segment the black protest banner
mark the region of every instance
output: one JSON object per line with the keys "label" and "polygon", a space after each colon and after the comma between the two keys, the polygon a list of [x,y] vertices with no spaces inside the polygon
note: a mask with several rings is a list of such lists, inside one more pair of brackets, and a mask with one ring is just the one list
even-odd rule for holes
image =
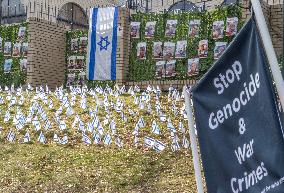
{"label": "black protest banner", "polygon": [[250,19],[220,59],[214,65],[196,87],[192,89],[193,95],[193,101],[197,128],[208,193],[267,193],[276,193],[284,192],[284,144],[282,128],[268,65],[257,28],[254,19]]}

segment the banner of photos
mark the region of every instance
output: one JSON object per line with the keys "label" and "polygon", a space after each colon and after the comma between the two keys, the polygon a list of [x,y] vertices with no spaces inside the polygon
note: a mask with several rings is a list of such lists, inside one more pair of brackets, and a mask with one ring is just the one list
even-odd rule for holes
{"label": "banner of photos", "polygon": [[72,38],[70,41],[69,55],[67,59],[67,68],[66,87],[75,86],[81,86],[85,84],[86,76],[86,55],[88,43],[88,37],[84,37]]}
{"label": "banner of photos", "polygon": [[[133,15],[131,19],[130,28],[132,50],[130,54],[130,80],[147,80],[165,78],[177,79],[191,77],[195,78],[199,77],[200,73],[204,74],[211,65],[222,56],[228,45],[236,35],[242,23],[239,19],[241,15],[237,8],[229,8],[234,10],[225,11],[221,9],[217,10],[210,15],[205,13],[199,15],[192,13],[181,13],[185,15],[176,15],[148,14],[139,13]],[[154,64],[156,68],[149,67]],[[150,72],[155,68],[155,73]]]}
{"label": "banner of photos", "polygon": [[28,46],[27,31],[27,25],[23,24],[24,26],[19,25],[5,26],[0,26],[0,51],[2,67],[2,71],[0,75],[1,85],[9,85],[14,84],[19,85],[25,83],[25,78],[28,62],[27,58],[28,54],[29,44]]}

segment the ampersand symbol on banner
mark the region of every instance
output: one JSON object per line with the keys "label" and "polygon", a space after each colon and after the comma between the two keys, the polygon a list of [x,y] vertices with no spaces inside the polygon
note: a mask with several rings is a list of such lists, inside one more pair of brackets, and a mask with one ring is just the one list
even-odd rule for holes
{"label": "ampersand symbol on banner", "polygon": [[239,121],[239,132],[242,136],[244,134],[246,130],[245,125],[246,127],[244,120],[244,118],[240,118]]}

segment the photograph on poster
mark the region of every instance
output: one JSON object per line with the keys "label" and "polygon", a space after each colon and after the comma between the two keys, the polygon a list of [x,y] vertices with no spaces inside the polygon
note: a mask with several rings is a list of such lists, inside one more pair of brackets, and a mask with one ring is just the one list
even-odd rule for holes
{"label": "photograph on poster", "polygon": [[87,50],[88,41],[88,37],[81,37],[79,40],[79,50],[82,54],[82,52],[86,52]]}
{"label": "photograph on poster", "polygon": [[199,58],[190,58],[192,59],[188,59],[188,70],[187,72],[188,76],[192,76],[200,74],[199,73]]}
{"label": "photograph on poster", "polygon": [[186,55],[187,49],[187,41],[177,41],[175,56],[175,58],[186,58],[187,54]]}
{"label": "photograph on poster", "polygon": [[199,33],[200,29],[199,30],[200,26],[200,20],[191,20],[189,23],[189,27],[188,36],[192,38],[197,37],[199,37]]}
{"label": "photograph on poster", "polygon": [[153,22],[147,22],[145,28],[145,38],[153,38],[155,34],[155,29],[156,23],[155,21]]}
{"label": "photograph on poster", "polygon": [[4,56],[11,56],[12,47],[12,43],[10,42],[5,42],[4,45]]}
{"label": "photograph on poster", "polygon": [[85,57],[83,56],[77,56],[76,59],[76,65],[75,69],[79,70],[83,70],[81,69],[85,68]]}
{"label": "photograph on poster", "polygon": [[154,42],[153,45],[153,55],[154,59],[163,59],[163,43],[161,42]]}
{"label": "photograph on poster", "polygon": [[208,40],[201,40],[199,43],[198,52],[199,58],[207,58],[208,54]]}
{"label": "photograph on poster", "polygon": [[238,19],[237,17],[233,17],[231,18],[227,18],[226,27],[226,36],[233,36],[237,34],[238,27],[237,29],[238,23]]}
{"label": "photograph on poster", "polygon": [[73,86],[75,82],[76,74],[74,73],[70,74],[67,75],[66,87],[68,87]]}
{"label": "photograph on poster", "polygon": [[28,53],[28,47],[29,49],[28,44],[27,42],[26,42],[22,44],[22,53],[23,57],[27,57]]}
{"label": "photograph on poster", "polygon": [[21,53],[21,43],[15,43],[13,46],[13,51],[12,56],[15,57],[20,57]]}
{"label": "photograph on poster", "polygon": [[214,54],[214,58],[215,60],[219,59],[226,49],[227,45],[227,42],[217,42],[215,43]]}
{"label": "photograph on poster", "polygon": [[69,56],[68,60],[68,64],[67,69],[70,70],[75,69],[77,65],[76,64],[76,56]]}
{"label": "photograph on poster", "polygon": [[223,38],[224,34],[223,36],[224,32],[224,21],[214,21],[213,24],[213,30],[212,28],[213,34],[213,39],[219,39]]}
{"label": "photograph on poster", "polygon": [[178,21],[176,20],[167,20],[165,34],[166,37],[171,37],[175,36],[176,32],[177,25]]}
{"label": "photograph on poster", "polygon": [[77,85],[82,86],[85,84],[86,74],[86,73],[82,71],[78,74],[77,81]]}
{"label": "photograph on poster", "polygon": [[147,59],[146,58],[146,42],[141,42],[137,44],[137,55],[138,59],[143,60]]}
{"label": "photograph on poster", "polygon": [[164,61],[157,61],[156,64],[156,70],[155,77],[158,79],[165,77],[165,66],[166,62]]}
{"label": "photograph on poster", "polygon": [[21,40],[19,41],[24,40],[26,31],[26,27],[20,27],[18,33],[18,40]]}
{"label": "photograph on poster", "polygon": [[21,59],[20,62],[20,70],[22,71],[26,71],[27,69],[27,63],[28,63],[27,59],[23,58],[25,59]]}
{"label": "photograph on poster", "polygon": [[4,65],[4,73],[10,73],[11,71],[13,60],[11,59],[6,59]]}
{"label": "photograph on poster", "polygon": [[173,59],[174,58],[175,48],[175,43],[171,42],[165,42],[164,44],[164,48],[163,53],[164,59],[169,60],[169,59]]}
{"label": "photograph on poster", "polygon": [[78,40],[80,39],[77,38],[75,39],[71,39],[71,52],[77,52],[79,48]]}
{"label": "photograph on poster", "polygon": [[172,77],[176,76],[175,65],[176,67],[176,60],[170,60],[166,62],[166,68],[165,77]]}
{"label": "photograph on poster", "polygon": [[131,28],[130,31],[131,38],[140,38],[140,22],[131,22],[130,27]]}

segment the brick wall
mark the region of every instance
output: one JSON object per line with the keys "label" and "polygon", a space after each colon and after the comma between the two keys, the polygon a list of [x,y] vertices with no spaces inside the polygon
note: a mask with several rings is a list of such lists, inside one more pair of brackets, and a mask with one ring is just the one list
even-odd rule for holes
{"label": "brick wall", "polygon": [[27,72],[27,82],[35,86],[43,85],[47,84],[49,87],[54,89],[56,86],[60,86],[64,83],[65,77],[65,73],[66,63],[65,59],[66,41],[66,30],[64,27],[56,25],[55,23],[50,23],[44,20],[34,19],[36,18],[29,18],[29,46],[28,63],[29,61]]}
{"label": "brick wall", "polygon": [[[260,2],[262,3],[262,9],[264,14],[266,18],[265,18],[269,29],[273,44],[275,50],[277,55],[280,56],[282,53],[282,34],[283,24],[282,26],[283,20],[283,12],[282,10],[283,4],[278,4],[282,1],[278,0],[264,0]],[[249,10],[244,10],[243,13],[243,19],[245,20],[249,18],[251,14]],[[243,5],[246,7],[250,6],[249,5],[249,0],[243,0]]]}
{"label": "brick wall", "polygon": [[130,13],[128,9],[124,8],[119,8],[119,18],[118,23],[119,27],[118,36],[117,57],[117,63],[116,61],[117,67],[117,83],[120,85],[125,84],[126,78],[128,71],[129,62],[130,42]]}

